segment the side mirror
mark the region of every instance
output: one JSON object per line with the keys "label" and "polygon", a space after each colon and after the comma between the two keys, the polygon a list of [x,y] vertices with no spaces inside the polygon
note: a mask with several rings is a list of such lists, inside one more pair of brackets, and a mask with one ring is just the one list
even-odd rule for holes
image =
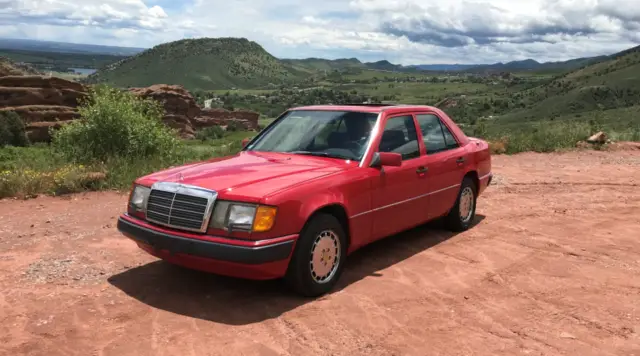
{"label": "side mirror", "polygon": [[249,142],[251,140],[248,138],[244,138],[242,141],[242,146],[244,149]]}
{"label": "side mirror", "polygon": [[373,156],[372,161],[370,165],[371,167],[394,166],[398,167],[402,165],[402,155],[398,153],[388,152],[376,152]]}

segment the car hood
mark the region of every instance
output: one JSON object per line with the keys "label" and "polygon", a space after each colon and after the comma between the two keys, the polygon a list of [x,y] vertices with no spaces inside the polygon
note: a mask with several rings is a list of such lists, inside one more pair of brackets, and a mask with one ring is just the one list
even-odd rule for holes
{"label": "car hood", "polygon": [[242,199],[250,201],[259,201],[265,196],[306,181],[345,170],[357,166],[358,162],[318,157],[266,152],[245,151],[233,156],[215,159],[171,168],[153,173],[138,179],[136,183],[149,186],[158,181],[183,183],[217,191],[220,199]]}

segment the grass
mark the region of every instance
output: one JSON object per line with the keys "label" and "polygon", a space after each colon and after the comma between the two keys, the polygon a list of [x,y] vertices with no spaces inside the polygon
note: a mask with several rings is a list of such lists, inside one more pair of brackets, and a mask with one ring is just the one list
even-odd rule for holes
{"label": "grass", "polygon": [[85,165],[70,163],[49,146],[43,144],[26,147],[10,147],[0,148],[0,198],[15,197],[29,198],[41,194],[57,195],[90,190],[127,190],[136,178],[173,166],[215,158],[234,154],[241,149],[241,139],[253,136],[254,132],[233,132],[220,139],[203,142],[199,141],[183,141],[179,147],[177,153],[173,158],[167,159],[160,157],[136,160],[118,159],[111,159],[105,162]]}
{"label": "grass", "polygon": [[604,131],[612,141],[640,141],[640,126],[622,126],[610,125],[607,121],[579,120],[550,120],[522,123],[518,125],[504,125],[493,122],[484,122],[476,126],[467,134],[485,139],[492,144],[492,153],[497,154],[503,153],[512,154],[528,151],[546,153],[575,148],[578,142],[583,141],[599,131]]}

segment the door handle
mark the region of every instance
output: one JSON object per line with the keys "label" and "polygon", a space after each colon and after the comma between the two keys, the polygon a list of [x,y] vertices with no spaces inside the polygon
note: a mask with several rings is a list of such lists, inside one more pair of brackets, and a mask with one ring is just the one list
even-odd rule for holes
{"label": "door handle", "polygon": [[428,170],[428,168],[423,166],[421,166],[417,168],[416,173],[420,174],[421,175],[425,174]]}
{"label": "door handle", "polygon": [[457,159],[456,162],[458,164],[463,164],[465,162],[465,158],[463,157],[461,157]]}

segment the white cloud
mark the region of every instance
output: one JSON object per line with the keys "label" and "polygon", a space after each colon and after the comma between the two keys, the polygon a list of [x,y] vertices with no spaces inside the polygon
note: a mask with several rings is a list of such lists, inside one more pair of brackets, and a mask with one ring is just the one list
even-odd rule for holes
{"label": "white cloud", "polygon": [[541,61],[565,59],[611,53],[633,46],[640,41],[640,0],[432,0],[428,1],[410,0],[194,0],[187,2],[164,0],[35,0],[0,0],[0,35],[116,45],[149,46],[186,37],[246,37],[261,44],[274,55],[282,57],[320,56],[325,57],[356,57],[368,60],[386,59],[406,64],[427,63],[489,63],[529,58]]}

